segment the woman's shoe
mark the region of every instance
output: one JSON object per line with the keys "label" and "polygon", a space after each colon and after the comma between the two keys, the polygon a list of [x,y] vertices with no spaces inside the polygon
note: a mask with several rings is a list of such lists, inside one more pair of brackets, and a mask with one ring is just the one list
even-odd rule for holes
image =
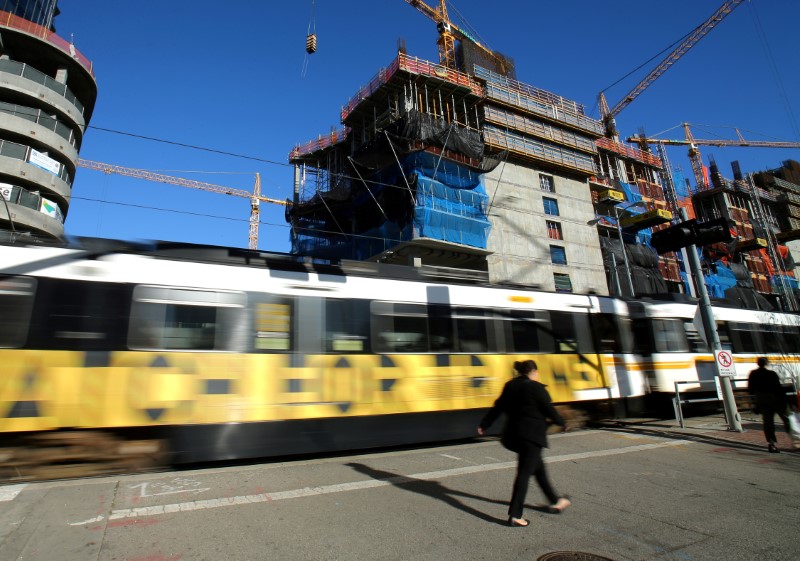
{"label": "woman's shoe", "polygon": [[557,503],[548,507],[548,510],[550,513],[559,514],[561,513],[572,504],[570,499],[567,497],[562,497],[558,499]]}
{"label": "woman's shoe", "polygon": [[776,445],[777,444],[771,443],[768,446],[768,451],[771,453],[779,453],[780,451]]}
{"label": "woman's shoe", "polygon": [[509,526],[516,527],[526,527],[531,523],[527,520],[522,518],[518,518],[510,517],[508,521]]}

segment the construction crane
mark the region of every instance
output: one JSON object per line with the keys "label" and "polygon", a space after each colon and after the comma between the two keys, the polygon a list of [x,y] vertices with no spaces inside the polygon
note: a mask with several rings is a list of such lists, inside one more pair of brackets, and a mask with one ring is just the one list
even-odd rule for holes
{"label": "construction crane", "polygon": [[185,187],[203,190],[216,193],[246,198],[250,200],[251,206],[249,225],[249,234],[248,249],[258,249],[258,235],[260,212],[260,203],[264,202],[286,206],[292,203],[262,196],[260,174],[256,172],[253,192],[197,181],[152,172],[145,170],[88,160],[79,158],[78,166],[89,169],[93,169],[108,174],[115,174]]}
{"label": "construction crane", "polygon": [[722,139],[695,139],[690,128],[690,123],[682,123],[686,139],[680,140],[648,138],[641,136],[632,136],[625,140],[630,143],[636,143],[644,151],[648,151],[648,144],[655,144],[673,146],[684,145],[689,147],[689,156],[698,189],[708,189],[708,184],[703,167],[702,158],[698,146],[705,145],[709,146],[726,147],[736,146],[741,147],[788,148],[800,148],[800,142],[772,141],[751,141],[744,139],[739,130],[735,129],[738,139],[734,140]]}
{"label": "construction crane", "polygon": [[506,75],[511,68],[507,59],[479,42],[468,33],[457,26],[449,18],[445,0],[439,0],[438,8],[433,8],[421,0],[404,0],[436,23],[439,34],[438,44],[440,64],[452,69],[457,70],[455,50],[455,41],[469,41],[492,60],[497,63],[501,74]]}
{"label": "construction crane", "polygon": [[599,92],[598,103],[601,119],[605,126],[607,137],[616,139],[618,135],[616,128],[615,118],[618,114],[676,62],[701,39],[707,34],[745,0],[726,0],[721,7],[704,22],[696,28],[671,52],[627,94],[610,110],[604,92]]}

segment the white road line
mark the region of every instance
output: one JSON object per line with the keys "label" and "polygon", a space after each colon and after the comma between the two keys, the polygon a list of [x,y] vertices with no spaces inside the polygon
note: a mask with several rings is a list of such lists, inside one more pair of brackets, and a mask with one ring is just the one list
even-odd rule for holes
{"label": "white road line", "polygon": [[[433,480],[462,475],[516,468],[516,461],[462,467],[388,478],[380,480],[370,479],[370,480],[275,492],[216,499],[199,500],[173,504],[115,510],[109,515],[109,520],[144,517],[179,512],[196,511],[245,504],[253,504],[374,488],[422,480]],[[546,463],[552,463],[597,457],[609,456],[681,445],[692,443],[686,440],[677,440],[668,442],[555,456],[545,459]]]}
{"label": "white road line", "polygon": [[0,487],[0,502],[13,500],[22,490],[28,486],[28,484],[18,484],[5,486]]}
{"label": "white road line", "polygon": [[81,522],[71,523],[68,525],[73,526],[79,526],[92,523],[98,522],[103,520],[105,518],[101,515]]}
{"label": "white road line", "polygon": [[452,455],[444,454],[439,454],[444,457],[455,460],[460,460],[463,459]]}

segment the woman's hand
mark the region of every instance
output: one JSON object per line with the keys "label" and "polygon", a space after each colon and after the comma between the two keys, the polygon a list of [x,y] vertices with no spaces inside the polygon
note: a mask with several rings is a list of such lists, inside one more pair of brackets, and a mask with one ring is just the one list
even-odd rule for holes
{"label": "woman's hand", "polygon": [[483,428],[479,426],[477,429],[478,435],[484,435],[484,431],[485,432]]}

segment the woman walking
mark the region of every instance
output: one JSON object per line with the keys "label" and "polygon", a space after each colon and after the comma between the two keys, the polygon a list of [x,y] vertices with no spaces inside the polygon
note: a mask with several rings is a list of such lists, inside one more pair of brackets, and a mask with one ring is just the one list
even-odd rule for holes
{"label": "woman walking", "polygon": [[509,525],[519,527],[529,526],[530,522],[522,517],[525,500],[531,475],[535,477],[538,484],[550,503],[549,512],[559,513],[571,505],[571,501],[565,497],[559,497],[554,490],[548,478],[542,456],[543,448],[548,446],[546,434],[549,420],[560,426],[565,427],[564,420],[553,406],[545,385],[539,382],[537,364],[532,360],[514,362],[515,378],[506,383],[500,396],[478,426],[478,434],[482,435],[503,412],[507,417],[502,439],[503,445],[518,454],[518,463],[509,510]]}

